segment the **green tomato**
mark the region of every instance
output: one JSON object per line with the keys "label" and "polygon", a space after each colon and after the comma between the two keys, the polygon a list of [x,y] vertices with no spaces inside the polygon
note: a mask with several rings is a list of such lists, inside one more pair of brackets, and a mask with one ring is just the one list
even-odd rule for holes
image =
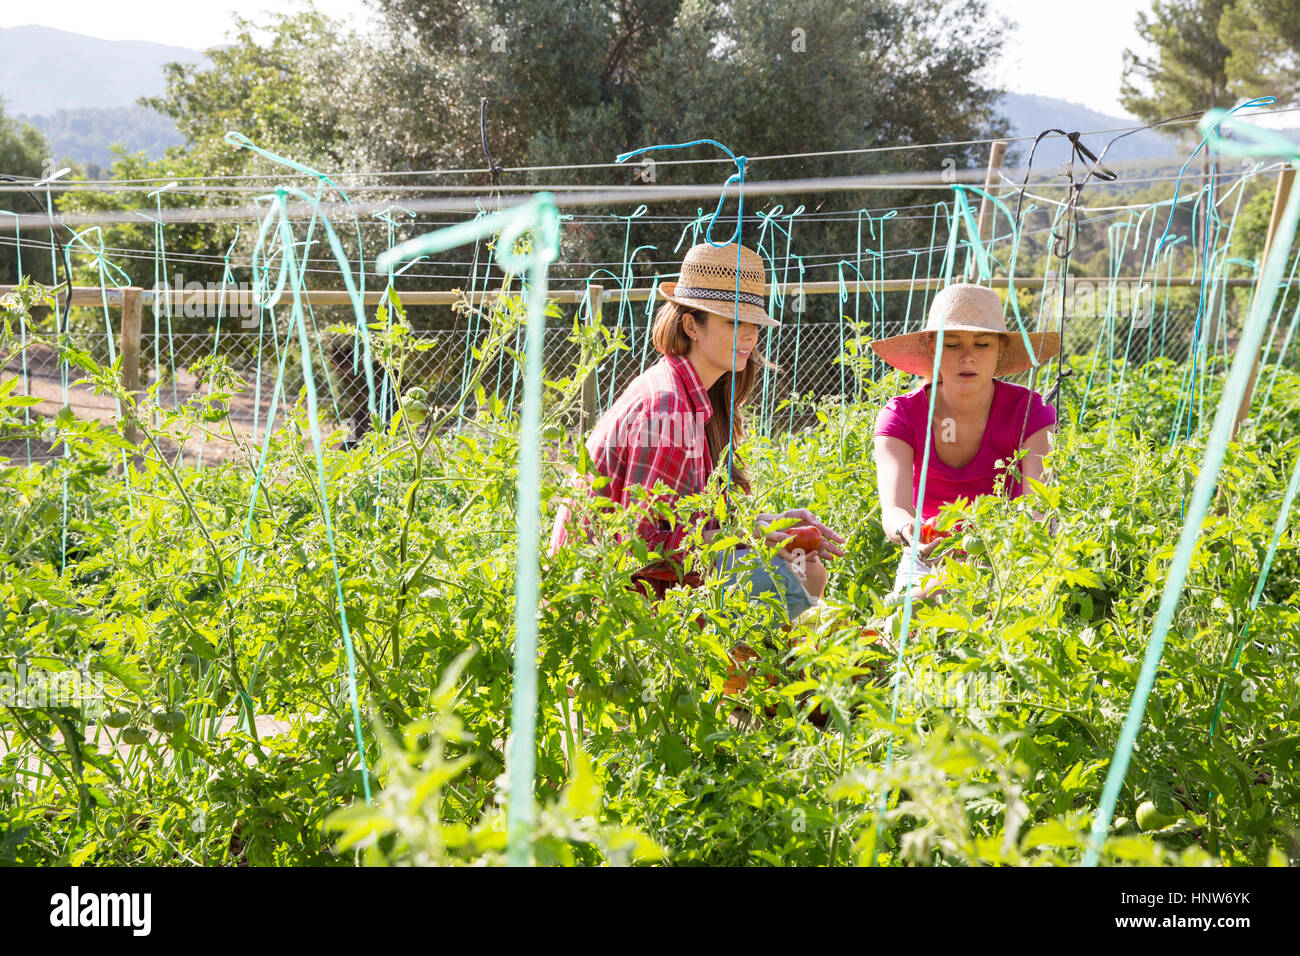
{"label": "green tomato", "polygon": [[694,695],[687,692],[682,692],[675,697],[672,704],[672,710],[674,715],[681,718],[687,718],[699,715],[698,705]]}
{"label": "green tomato", "polygon": [[185,725],[185,713],[180,710],[174,709],[166,711],[155,711],[151,713],[151,723],[156,730],[162,733],[171,734],[180,730]]}
{"label": "green tomato", "polygon": [[600,701],[604,698],[604,692],[602,687],[597,683],[582,678],[575,689],[578,699],[586,703],[596,703]]}
{"label": "green tomato", "polygon": [[970,556],[977,557],[986,553],[987,549],[985,542],[976,532],[971,532],[964,535],[962,543],[962,549]]}
{"label": "green tomato", "polygon": [[403,399],[403,405],[409,401],[425,403],[428,399],[427,391],[420,387],[416,386],[408,389],[405,393]]}
{"label": "green tomato", "polygon": [[618,708],[627,709],[635,702],[637,696],[635,688],[628,684],[622,683],[615,683],[610,691],[610,699]]}
{"label": "green tomato", "polygon": [[125,727],[129,724],[132,716],[129,712],[122,711],[118,711],[109,714],[103,718],[103,724],[108,727],[118,729]]}
{"label": "green tomato", "polygon": [[563,429],[559,425],[552,424],[543,429],[542,436],[546,441],[557,442],[563,439],[564,435]]}
{"label": "green tomato", "polygon": [[1163,829],[1175,823],[1179,818],[1175,816],[1163,814],[1159,812],[1152,801],[1146,801],[1137,808],[1136,817],[1138,825],[1143,831],[1147,831]]}
{"label": "green tomato", "polygon": [[136,727],[126,727],[121,733],[120,738],[123,743],[134,746],[148,743],[148,735],[142,730]]}
{"label": "green tomato", "polygon": [[408,421],[413,425],[418,425],[424,422],[428,415],[428,407],[423,401],[417,400],[406,400],[401,406],[403,414]]}

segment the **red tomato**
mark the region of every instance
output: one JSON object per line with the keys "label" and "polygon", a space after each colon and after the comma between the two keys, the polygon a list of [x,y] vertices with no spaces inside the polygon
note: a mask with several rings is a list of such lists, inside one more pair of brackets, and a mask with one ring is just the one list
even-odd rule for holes
{"label": "red tomato", "polygon": [[956,523],[951,529],[944,531],[937,529],[938,515],[925,520],[922,526],[920,543],[924,545],[936,540],[942,539],[960,531],[962,526],[961,522]]}
{"label": "red tomato", "polygon": [[792,536],[785,544],[785,549],[790,550],[800,549],[809,554],[818,552],[823,545],[823,537],[819,529],[813,526],[799,526],[785,530]]}

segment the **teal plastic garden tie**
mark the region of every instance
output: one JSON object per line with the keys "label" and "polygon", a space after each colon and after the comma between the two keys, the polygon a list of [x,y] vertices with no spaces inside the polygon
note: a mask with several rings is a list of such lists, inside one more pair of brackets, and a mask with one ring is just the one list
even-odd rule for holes
{"label": "teal plastic garden tie", "polygon": [[[1170,214],[1161,237],[1157,242],[1155,253],[1159,254],[1163,248],[1172,225],[1175,209],[1178,201],[1182,180],[1189,165],[1202,148],[1206,147],[1209,137],[1208,132],[1185,161],[1175,182],[1174,196],[1168,201],[1171,207]],[[1272,96],[1265,96],[1246,101],[1226,111],[1222,110],[1213,111],[1225,117],[1234,114],[1239,110],[1269,105],[1276,103],[1276,98]]]}
{"label": "teal plastic garden tie", "polygon": [[[355,654],[347,618],[331,512],[329,487],[324,465],[324,451],[309,340],[302,308],[303,290],[295,280],[291,316],[291,327],[296,327],[304,378],[309,426],[315,455],[325,529],[340,621],[348,665],[348,686],[361,769],[364,798],[368,805],[371,801],[371,791],[361,723],[356,677]],[[279,231],[284,257],[289,261],[293,255],[293,237],[284,196],[296,191],[282,187],[276,190],[279,215]],[[336,240],[326,218],[327,229],[334,244]],[[350,269],[344,272],[345,282],[350,283]]]}
{"label": "teal plastic garden tie", "polygon": [[[718,248],[733,242],[737,245],[736,279],[733,318],[733,358],[738,344],[740,289],[740,251],[744,213],[744,191],[747,157],[734,154],[730,149],[718,141],[710,139],[700,139],[680,144],[662,144],[643,148],[620,154],[616,158],[616,162],[621,164],[638,155],[660,149],[679,149],[704,144],[716,146],[725,152],[735,163],[737,171],[725,181],[720,192],[719,200],[705,233],[706,242]],[[727,187],[734,183],[738,185],[736,226],[731,237],[721,243],[713,241],[712,230],[725,203]],[[735,375],[732,371],[732,386],[729,390],[730,407],[729,412],[727,454],[727,474],[725,500],[729,500],[734,463]]]}
{"label": "teal plastic garden tie", "polygon": [[162,362],[158,342],[159,326],[158,322],[160,297],[166,316],[169,364],[169,372],[172,380],[173,408],[180,408],[176,368],[171,296],[165,293],[170,289],[165,249],[161,202],[161,193],[178,187],[180,183],[173,181],[147,194],[151,198],[155,198],[157,218],[153,219],[155,242],[155,274],[153,311],[155,324],[155,358],[161,368]]}
{"label": "teal plastic garden tie", "polygon": [[[1189,514],[1185,519],[1132,700],[1110,765],[1083,865],[1095,866],[1109,829],[1115,807],[1132,754],[1173,614],[1181,595],[1195,545],[1217,483],[1236,413],[1260,346],[1300,216],[1300,190],[1292,190],[1259,280],[1260,293],[1251,303],[1249,314],[1218,407],[1209,441],[1198,472]],[[1248,157],[1279,155],[1294,163],[1300,158],[1300,148],[1276,132],[1231,119],[1230,111],[1210,110],[1199,121],[1198,128],[1221,154]],[[1250,143],[1223,139],[1221,126],[1233,127],[1253,139]]]}
{"label": "teal plastic garden tie", "polygon": [[[516,556],[514,689],[509,743],[507,863],[518,866],[531,863],[531,833],[534,817],[532,790],[535,764],[535,733],[537,702],[537,635],[540,469],[541,365],[549,263],[559,256],[558,211],[551,193],[539,193],[529,203],[415,238],[383,253],[376,263],[381,272],[400,259],[444,250],[499,231],[494,255],[505,271],[526,270],[531,273],[528,292],[524,387],[520,425],[519,470],[517,491],[518,543]],[[535,232],[532,251],[521,256],[514,253],[515,242],[528,230]]]}
{"label": "teal plastic garden tie", "polygon": [[[45,186],[46,212],[50,226],[52,285],[59,286],[58,265],[55,249],[57,244],[55,236],[52,193],[51,186],[54,181],[70,171],[66,166],[41,182]],[[68,519],[68,469],[64,467],[61,471],[61,498],[60,523],[61,527],[60,550],[60,575],[66,571]],[[62,406],[65,410],[69,407],[69,362],[62,357],[59,363]],[[61,342],[70,332],[60,318],[55,324]],[[63,442],[62,457],[66,460],[72,455],[68,442]],[[65,246],[63,250],[65,269],[70,276],[71,271]]]}
{"label": "teal plastic garden tie", "polygon": [[648,357],[652,350],[652,331],[653,317],[661,279],[660,275],[656,273],[653,278],[649,295],[646,302],[645,313],[646,322],[642,344],[640,351],[641,355],[639,373],[644,373]]}
{"label": "teal plastic garden tie", "polygon": [[[362,774],[363,791],[368,804],[371,799],[368,764],[365,756],[355,675],[355,656],[347,620],[338,566],[327,482],[323,462],[323,448],[310,348],[301,306],[303,292],[293,258],[295,245],[285,199],[290,193],[318,208],[320,203],[299,190],[281,186],[271,197],[272,203],[263,222],[254,251],[254,262],[258,260],[272,222],[276,223],[281,250],[279,270],[272,304],[278,301],[286,280],[292,287],[292,318],[287,337],[297,326],[308,408],[308,415],[317,464],[326,530],[347,662],[348,684]],[[284,365],[288,355],[287,338],[273,393],[273,403],[265,434],[262,455],[257,468],[235,575],[236,583],[241,575],[255,501],[261,483],[271,438],[271,423],[283,382]],[[359,324],[364,326],[364,315],[360,294],[352,283],[350,261],[342,249],[328,216],[320,214],[332,251],[342,268],[341,274]],[[269,301],[257,294],[261,288],[260,280],[255,288],[255,297],[260,304]]]}
{"label": "teal plastic garden tie", "polygon": [[[791,386],[793,395],[797,397],[797,382],[802,326],[802,311],[796,310],[794,362],[792,371]],[[792,255],[798,266],[798,300],[801,304],[806,302],[803,286],[803,279],[805,270],[802,257],[798,255]],[[789,428],[793,432],[795,401],[790,403]]]}
{"label": "teal plastic garden tie", "polygon": [[[25,315],[23,311],[19,311],[21,365],[23,380],[24,395],[30,395],[30,380],[27,363],[26,332],[26,326]],[[22,234],[18,227],[19,214],[9,210],[0,210],[0,212],[14,217],[17,272],[18,277],[24,276],[22,266]],[[26,446],[26,463],[29,467],[32,463],[31,446],[31,437],[28,433],[25,440]],[[30,406],[23,405],[23,419],[26,433],[30,424]]]}
{"label": "teal plastic garden tie", "polygon": [[[1247,612],[1247,618],[1236,646],[1230,667],[1230,672],[1235,672],[1246,643],[1251,627],[1251,618],[1257,610],[1280,540],[1286,528],[1291,508],[1300,485],[1300,450],[1297,456],[1275,523],[1271,540],[1265,556]],[[1226,682],[1220,688],[1210,727],[1210,738],[1214,737],[1223,705],[1226,688]]]}
{"label": "teal plastic garden tie", "polygon": [[[680,149],[698,145],[713,145],[724,151],[737,166],[737,172],[731,175],[723,184],[717,206],[710,217],[705,236],[708,243],[714,246],[722,246],[734,242],[739,244],[743,219],[743,192],[746,157],[736,155],[727,147],[718,141],[710,139],[700,139],[678,144],[660,144],[643,148],[620,154],[616,158],[616,162],[621,164],[638,155],[656,150],[667,149]],[[726,199],[726,188],[734,183],[738,183],[738,207],[737,224],[732,236],[722,242],[715,242],[712,237],[712,229],[720,214]]]}
{"label": "teal plastic garden tie", "polygon": [[[474,297],[478,282],[478,268],[481,240],[476,238],[474,243],[471,266],[471,279],[468,300],[471,307],[468,314],[466,325],[465,347],[462,354],[461,384],[457,394],[461,396],[467,396],[467,391],[472,374],[472,359],[475,339],[479,326],[479,310],[474,308]],[[490,263],[484,273],[484,286],[479,298],[479,307],[486,303],[486,290],[490,269]],[[459,403],[456,409],[457,416],[455,434],[459,437],[462,427],[462,407]],[[489,214],[476,199],[475,204],[477,211],[475,219],[481,218]]]}
{"label": "teal plastic garden tie", "polygon": [[[618,288],[623,289],[621,277],[610,270],[605,268],[600,268],[593,271],[586,276],[584,286],[584,291],[589,290],[595,280],[603,274],[609,277]],[[595,411],[600,416],[608,405],[600,401],[600,381],[603,365],[597,365],[593,370],[594,393],[597,407]],[[589,293],[587,293],[579,304],[578,313],[580,319],[585,316],[586,322],[590,325],[595,323],[597,317],[592,314]],[[607,402],[611,404],[614,400],[613,385],[613,378],[611,374],[610,386],[607,390]],[[603,311],[601,318],[603,324]]]}
{"label": "teal plastic garden tie", "polygon": [[[1300,268],[1300,253],[1292,258],[1292,266],[1283,287],[1267,342],[1259,366],[1252,390],[1252,396],[1259,385],[1265,366],[1267,366],[1286,305],[1296,278],[1297,268]],[[1282,347],[1277,354],[1277,360],[1274,364],[1274,370],[1280,367],[1290,341],[1289,330]],[[1257,278],[1259,271],[1259,261],[1252,261],[1252,268]],[[1264,409],[1267,409],[1267,396],[1265,396]]]}
{"label": "teal plastic garden tie", "polygon": [[[780,348],[785,321],[784,310],[786,298],[781,288],[782,282],[788,279],[791,257],[792,229],[794,217],[802,213],[805,207],[801,204],[787,216],[788,225],[784,227],[776,220],[783,210],[783,206],[779,204],[769,211],[756,213],[761,223],[756,249],[762,256],[770,226],[773,247],[778,239],[777,233],[784,233],[786,240],[786,248],[782,261],[782,280],[777,277],[777,253],[774,248],[767,248],[770,273],[768,313],[774,316],[781,325],[777,328],[768,327],[765,345],[765,356],[775,364]],[[775,403],[772,391],[773,365],[763,367],[763,387],[760,403],[760,419],[757,427],[762,434],[770,436],[772,429],[773,407]]]}
{"label": "teal plastic garden tie", "polygon": [[[1268,386],[1265,392],[1259,414],[1261,418],[1266,414],[1275,382],[1282,363],[1282,357],[1286,355],[1300,318],[1300,298],[1298,298],[1297,304],[1292,316],[1283,344],[1278,353],[1278,360],[1274,363]],[[1296,255],[1292,269],[1292,275],[1295,274],[1296,265],[1300,265],[1300,255]]]}
{"label": "teal plastic garden tie", "polygon": [[[973,256],[978,278],[984,280],[990,279],[992,275],[989,256],[984,243],[979,234],[978,226],[966,195],[968,186],[956,182],[952,186],[954,197],[954,220],[966,226],[968,256]],[[956,241],[957,235],[955,227],[951,238]]]}
{"label": "teal plastic garden tie", "polygon": [[939,319],[930,381],[925,440],[921,468],[921,476],[916,498],[912,537],[906,552],[907,571],[902,620],[899,633],[898,650],[893,671],[890,718],[890,725],[886,735],[887,746],[885,759],[882,769],[882,784],[876,807],[876,838],[872,845],[871,866],[876,864],[883,827],[881,818],[887,807],[889,792],[887,780],[892,763],[894,743],[894,727],[897,717],[904,657],[911,624],[913,606],[912,589],[922,528],[924,521],[923,514],[930,459],[933,442],[933,423],[937,392],[933,383],[937,381],[940,368],[946,323],[945,317],[940,314]]}
{"label": "teal plastic garden tie", "polygon": [[[621,293],[618,314],[616,319],[615,334],[621,332],[623,314],[627,312],[629,328],[629,340],[634,342],[635,336],[633,313],[629,296],[633,282],[631,262],[637,253],[644,249],[656,249],[655,245],[642,245],[633,250],[629,258],[625,246],[624,267],[623,274],[619,282]],[[617,376],[617,367],[620,351],[615,352],[612,358],[610,376],[610,391],[606,406],[612,405],[614,400],[613,391]],[[641,214],[647,207],[640,206],[637,214]]]}
{"label": "teal plastic garden tie", "polygon": [[[793,227],[795,218],[805,212],[805,206],[801,203],[786,216],[787,223],[784,229],[786,245],[783,261],[783,283],[789,283],[789,272],[792,261],[798,263],[799,275],[797,298],[800,308],[795,310],[795,318],[796,352],[803,314],[806,309],[806,299],[802,279],[804,271],[801,258],[792,253]],[[784,342],[785,336],[784,311],[784,295],[782,295],[781,316],[782,326],[776,330],[776,348],[778,354]],[[775,427],[773,422],[777,403],[774,395],[766,425],[768,432],[772,433]],[[794,401],[791,401],[791,422],[793,422]],[[792,377],[792,392],[794,392],[794,378]]]}
{"label": "teal plastic garden tie", "polygon": [[[769,276],[767,312],[779,322],[784,322],[784,296],[777,275],[777,253],[766,245],[770,228],[773,245],[776,241],[778,232],[786,231],[776,220],[783,210],[783,206],[779,204],[769,210],[756,212],[760,224],[759,234],[755,247],[761,258],[766,249]],[[762,390],[759,402],[759,421],[757,427],[761,434],[770,435],[772,365],[765,365],[763,369]],[[772,343],[775,337],[779,349],[779,330],[767,326],[764,354],[774,362],[777,353]],[[787,230],[787,255],[783,265],[788,273],[788,261],[789,235]]]}
{"label": "teal plastic garden tie", "polygon": [[[231,258],[240,234],[240,226],[236,224],[234,236],[225,253],[223,263],[222,284],[219,297],[214,336],[211,355],[213,359],[217,357],[221,331],[221,324],[225,313],[226,293],[228,288],[233,287],[234,281],[233,271],[231,265]],[[196,466],[201,469],[207,434],[206,428],[203,430]]]}
{"label": "teal plastic garden tie", "polygon": [[[67,245],[81,244],[93,258],[98,273],[102,309],[110,367],[116,363],[117,356],[109,313],[108,290],[110,283],[110,270],[117,273],[111,280],[113,287],[119,290],[130,285],[130,277],[121,269],[105,259],[102,229],[98,226],[91,226],[84,230],[73,233]],[[131,469],[127,468],[127,451],[121,448],[119,452],[124,483],[129,490],[131,484]],[[113,397],[116,420],[122,421],[121,403],[116,394]],[[129,515],[134,519],[134,498],[130,493],[126,495]],[[99,242],[97,248],[90,245],[84,237],[89,233],[93,233]]]}
{"label": "teal plastic garden tie", "polygon": [[[1129,357],[1132,353],[1133,334],[1138,326],[1135,306],[1130,311],[1129,335],[1125,347],[1125,360],[1121,368],[1119,383],[1119,390],[1122,395],[1129,363]],[[1147,247],[1140,259],[1138,281],[1139,296],[1146,287],[1146,273],[1149,257],[1150,247],[1154,240],[1153,230],[1147,229]],[[1150,361],[1150,351],[1154,329],[1154,311],[1155,281],[1152,280],[1151,314],[1147,323],[1147,357],[1146,361]],[[1149,209],[1141,210],[1134,228],[1133,251],[1138,248],[1142,232],[1142,223]],[[1115,421],[1117,416],[1118,404],[1112,411],[1111,439],[1113,443]]]}
{"label": "teal plastic garden tie", "polygon": [[[272,162],[294,170],[317,180],[318,190],[325,184],[338,193],[346,207],[352,215],[358,254],[358,277],[354,285],[351,273],[351,258],[345,257],[339,261],[340,269],[345,285],[351,294],[355,286],[364,297],[365,287],[365,258],[359,218],[355,213],[347,193],[323,172],[258,146],[243,134],[233,130],[227,132],[224,138],[227,143],[253,152]],[[368,411],[372,418],[376,417],[375,389],[368,328],[363,315],[358,312],[358,332],[363,344],[363,357],[368,393]],[[300,190],[292,190],[295,194],[307,201],[313,208],[313,224],[319,208],[319,199],[313,204]],[[338,260],[338,243],[331,224],[327,226],[335,253]]]}
{"label": "teal plastic garden tie", "polygon": [[[862,249],[860,237],[861,225],[861,217],[865,214],[870,235],[877,240],[877,249],[873,251],[868,249],[866,254],[872,257],[872,282],[877,283],[876,291],[884,292],[879,285],[885,278],[884,223],[898,216],[898,209],[890,209],[873,220],[869,210],[861,209],[858,212],[858,246],[857,265],[860,272],[862,261]],[[871,339],[884,338],[885,330],[884,312],[872,292],[873,306]],[[876,378],[877,368],[883,368],[884,364],[874,352],[868,352],[872,365],[872,381]],[[855,289],[855,321],[858,321],[858,291]],[[857,397],[861,398],[861,380]],[[879,231],[874,227],[877,223],[880,227]],[[869,284],[868,291],[873,291]]]}
{"label": "teal plastic garden tie", "polygon": [[702,208],[697,207],[697,214],[696,218],[684,226],[679,236],[679,239],[673,250],[675,254],[678,253],[688,231],[692,232],[692,245],[697,244],[699,230],[708,216]]}

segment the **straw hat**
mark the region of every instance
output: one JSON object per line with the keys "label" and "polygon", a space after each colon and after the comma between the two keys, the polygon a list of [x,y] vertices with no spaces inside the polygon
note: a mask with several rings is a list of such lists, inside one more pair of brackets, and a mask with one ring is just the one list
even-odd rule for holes
{"label": "straw hat", "polygon": [[[780,326],[779,322],[768,315],[765,307],[767,288],[763,261],[758,254],[746,247],[733,244],[715,246],[706,242],[692,247],[684,257],[678,282],[664,282],[659,287],[660,293],[668,300],[690,309],[705,311],[732,320],[738,317],[740,321],[765,326]],[[739,302],[737,302],[737,274],[738,248],[739,252]]]}
{"label": "straw hat", "polygon": [[[1002,302],[996,292],[989,288],[967,283],[951,284],[939,293],[932,302],[926,327],[922,330],[873,341],[870,347],[887,363],[903,371],[929,378],[933,371],[934,352],[927,333],[938,333],[941,322],[945,332],[966,331],[998,334],[1004,337],[1005,343],[994,377],[1011,375],[1030,369],[1033,364],[1021,334],[1008,330],[1004,319]],[[1039,332],[1027,334],[1039,363],[1059,353],[1059,333]]]}

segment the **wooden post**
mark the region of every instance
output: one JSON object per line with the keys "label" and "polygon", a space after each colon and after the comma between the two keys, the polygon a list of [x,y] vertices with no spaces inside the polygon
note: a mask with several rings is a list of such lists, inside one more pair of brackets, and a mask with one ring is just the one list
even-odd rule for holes
{"label": "wooden post", "polygon": [[[138,395],[140,387],[140,345],[142,321],[142,289],[138,287],[129,287],[122,290],[122,315],[119,347],[122,361],[121,375],[124,388],[133,395]],[[132,443],[137,442],[139,437],[134,424],[127,424],[124,430],[125,437]]]}
{"label": "wooden post", "polygon": [[[1007,145],[1006,141],[994,141],[991,145],[984,189],[988,195],[982,197],[977,220],[977,231],[981,241],[987,244],[994,230],[994,209],[990,196],[995,195],[1000,171],[1003,165]],[[973,282],[977,278],[975,258],[971,256],[969,266],[964,274],[964,281]]]}
{"label": "wooden post", "polygon": [[[1260,295],[1258,283],[1281,221],[1283,211],[1288,201],[1295,176],[1295,166],[1287,164],[1279,173],[1271,216],[1259,265],[1254,296]],[[1234,438],[1242,421],[1249,416],[1253,395],[1254,384],[1258,374],[1259,352],[1254,355],[1251,373],[1237,411],[1229,439]]]}
{"label": "wooden post", "polygon": [[991,144],[990,155],[984,187],[984,191],[989,194],[982,198],[977,223],[980,240],[987,243],[993,232],[994,210],[990,196],[996,196],[1000,172],[1003,166],[1007,145],[1006,141],[996,141]]}
{"label": "wooden post", "polygon": [[[585,441],[585,436],[595,424],[597,411],[598,399],[596,373],[592,369],[582,384],[582,412],[580,420],[580,434],[579,441]],[[590,325],[597,326],[601,325],[604,287],[599,285],[588,285],[585,296],[588,321]]]}

